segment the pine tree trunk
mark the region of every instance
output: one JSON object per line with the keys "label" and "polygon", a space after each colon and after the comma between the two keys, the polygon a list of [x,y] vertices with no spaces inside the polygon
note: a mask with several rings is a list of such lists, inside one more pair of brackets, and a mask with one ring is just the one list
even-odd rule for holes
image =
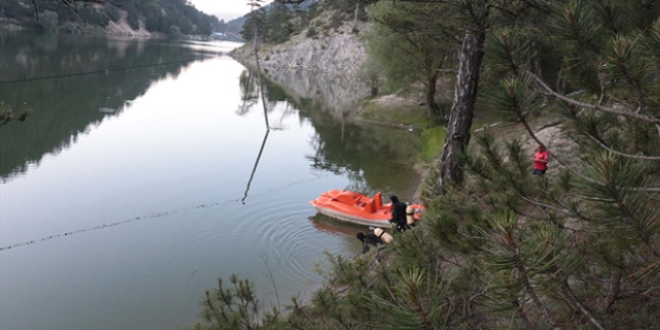
{"label": "pine tree trunk", "polygon": [[486,34],[485,29],[477,29],[473,31],[467,31],[459,55],[459,66],[455,88],[455,96],[450,115],[440,169],[440,174],[437,184],[437,193],[443,193],[442,184],[447,177],[457,184],[462,184],[463,176],[460,160],[461,156],[466,151],[471,136],[470,131],[477,94],[481,66],[484,52],[483,48]]}
{"label": "pine tree trunk", "polygon": [[354,13],[354,18],[352,26],[351,32],[355,33],[356,31],[356,27],[358,15],[359,9],[359,2],[357,2],[356,5]]}
{"label": "pine tree trunk", "polygon": [[432,119],[437,122],[439,121],[442,115],[440,112],[440,108],[435,101],[436,89],[436,85],[438,77],[437,70],[434,70],[437,72],[428,78],[428,83],[427,90],[426,99],[428,106],[429,111]]}

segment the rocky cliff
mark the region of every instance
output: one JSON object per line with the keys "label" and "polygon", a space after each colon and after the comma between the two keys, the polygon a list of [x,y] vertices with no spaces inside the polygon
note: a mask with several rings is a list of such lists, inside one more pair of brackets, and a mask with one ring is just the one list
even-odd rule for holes
{"label": "rocky cliff", "polygon": [[[354,33],[352,22],[347,22],[333,30],[319,30],[318,34],[308,38],[309,30],[294,36],[287,42],[276,45],[259,45],[259,57],[262,68],[285,68],[303,70],[319,71],[332,74],[352,73],[357,74],[366,57],[364,47],[359,38],[360,33]],[[232,52],[231,56],[245,65],[252,67],[256,67],[253,42],[249,42]],[[369,27],[367,23],[359,22],[356,26],[356,31],[365,31]]]}

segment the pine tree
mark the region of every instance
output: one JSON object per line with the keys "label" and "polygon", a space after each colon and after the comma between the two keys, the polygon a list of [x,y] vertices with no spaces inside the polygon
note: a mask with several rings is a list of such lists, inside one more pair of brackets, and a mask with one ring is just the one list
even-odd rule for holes
{"label": "pine tree", "polygon": [[454,65],[460,32],[451,22],[453,17],[456,13],[450,5],[438,3],[426,3],[420,4],[379,2],[369,7],[369,18],[376,23],[366,37],[369,47],[369,55],[371,59],[377,61],[384,70],[383,72],[391,89],[396,90],[403,89],[420,82],[426,90],[426,101],[429,111],[429,117],[438,123],[442,120],[445,114],[436,101],[436,86],[439,79],[443,74],[440,70],[444,69],[449,72]]}
{"label": "pine tree", "polygon": [[[474,278],[473,287],[483,287],[486,293],[476,302],[507,314],[520,327],[574,327],[588,324],[599,329],[659,326],[657,316],[649,311],[660,307],[655,284],[659,281],[658,231],[660,227],[660,205],[657,198],[660,160],[659,104],[653,93],[658,87],[655,77],[659,71],[653,46],[658,36],[648,19],[660,23],[654,6],[635,6],[613,2],[567,1],[554,6],[548,25],[506,27],[495,30],[485,42],[486,66],[496,86],[488,87],[487,100],[513,123],[523,128],[530,140],[547,145],[558,169],[550,171],[545,179],[531,176],[531,166],[520,139],[499,144],[488,132],[478,138],[479,149],[465,158],[469,174],[467,191],[449,191],[460,196],[436,198],[434,208],[440,213],[428,223],[430,232],[458,255],[479,265],[479,278]],[[572,142],[573,154],[551,146],[560,141],[542,141],[535,127],[546,124],[538,117],[558,119],[561,125],[559,139]],[[538,67],[536,63],[553,60],[543,57],[544,49],[553,49],[559,57],[561,68],[555,85],[548,80],[550,67]],[[634,15],[647,20],[625,19],[619,16],[624,6]],[[582,316],[577,319],[570,318],[575,312]],[[560,91],[553,89],[551,85],[560,86]]]}
{"label": "pine tree", "polygon": [[[288,316],[279,316],[279,322],[262,322],[262,330],[277,324],[296,329],[482,329],[486,328],[547,329],[653,329],[660,327],[660,204],[660,93],[660,4],[653,1],[642,2],[565,0],[508,2],[489,1],[488,34],[483,41],[483,62],[480,95],[508,124],[524,133],[502,138],[502,132],[486,129],[475,135],[472,148],[456,149],[455,156],[465,173],[463,186],[444,185],[445,195],[436,195],[437,177],[431,177],[423,201],[428,208],[420,225],[402,234],[375,259],[373,254],[352,259],[331,256],[327,283],[307,305],[293,299]],[[529,145],[544,144],[551,153],[550,168],[544,176],[533,176]],[[549,127],[556,133],[553,140],[547,140],[541,131]]]}

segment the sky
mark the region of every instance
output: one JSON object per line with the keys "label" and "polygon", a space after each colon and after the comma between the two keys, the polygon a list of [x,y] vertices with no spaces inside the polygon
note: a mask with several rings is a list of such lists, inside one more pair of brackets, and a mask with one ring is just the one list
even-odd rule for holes
{"label": "sky", "polygon": [[[215,15],[219,18],[228,21],[242,16],[246,14],[250,11],[250,6],[248,6],[248,0],[189,0],[197,9],[211,15]],[[265,3],[271,2],[271,0],[267,0]]]}

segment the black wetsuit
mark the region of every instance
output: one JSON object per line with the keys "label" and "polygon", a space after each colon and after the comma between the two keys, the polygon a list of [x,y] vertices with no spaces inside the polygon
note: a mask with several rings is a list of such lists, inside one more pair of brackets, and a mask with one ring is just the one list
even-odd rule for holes
{"label": "black wetsuit", "polygon": [[363,248],[362,253],[364,253],[368,252],[371,246],[377,246],[378,244],[382,244],[383,242],[380,238],[373,233],[369,231],[366,235],[362,233],[358,233],[357,237],[363,244]]}
{"label": "black wetsuit", "polygon": [[402,231],[408,228],[406,216],[406,211],[407,205],[404,203],[399,201],[396,196],[391,196],[390,198],[393,204],[392,213],[392,217],[390,222],[395,223],[397,227],[397,231]]}

